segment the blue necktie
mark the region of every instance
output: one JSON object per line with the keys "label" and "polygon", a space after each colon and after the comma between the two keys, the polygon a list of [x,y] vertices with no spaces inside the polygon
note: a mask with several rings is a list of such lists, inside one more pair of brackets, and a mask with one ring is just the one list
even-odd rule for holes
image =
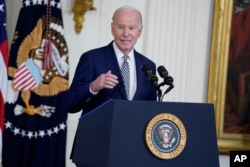
{"label": "blue necktie", "polygon": [[121,68],[121,72],[123,77],[125,87],[127,98],[128,100],[130,96],[130,70],[128,60],[129,57],[126,55],[123,56],[124,61]]}

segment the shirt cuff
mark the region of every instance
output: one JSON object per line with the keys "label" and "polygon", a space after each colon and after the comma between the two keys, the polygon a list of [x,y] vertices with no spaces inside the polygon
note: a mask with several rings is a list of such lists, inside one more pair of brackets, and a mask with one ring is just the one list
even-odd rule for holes
{"label": "shirt cuff", "polygon": [[89,90],[92,95],[97,95],[98,93],[99,92],[94,92],[91,88],[91,86],[92,82],[89,87]]}

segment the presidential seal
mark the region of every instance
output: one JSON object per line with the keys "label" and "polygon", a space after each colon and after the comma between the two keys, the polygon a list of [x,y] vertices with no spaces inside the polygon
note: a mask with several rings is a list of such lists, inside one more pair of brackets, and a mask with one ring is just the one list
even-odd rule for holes
{"label": "presidential seal", "polygon": [[163,113],[157,115],[150,120],[146,128],[146,132],[145,135],[146,139],[146,143],[148,147],[152,154],[153,154],[157,157],[163,159],[172,159],[180,155],[183,150],[184,150],[186,143],[187,137],[186,130],[182,122],[179,118],[172,114],[167,113]]}

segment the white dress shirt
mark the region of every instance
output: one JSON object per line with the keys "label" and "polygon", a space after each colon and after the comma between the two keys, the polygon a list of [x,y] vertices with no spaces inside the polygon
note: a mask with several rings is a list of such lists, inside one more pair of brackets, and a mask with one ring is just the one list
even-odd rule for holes
{"label": "white dress shirt", "polygon": [[[136,72],[136,68],[134,54],[134,50],[133,50],[128,54],[129,58],[128,61],[130,69],[130,97],[128,97],[128,100],[132,100],[134,96],[136,89],[137,85]],[[121,52],[115,43],[116,42],[113,42],[113,46],[116,56],[117,59],[120,67],[120,69],[123,63],[124,59],[123,60],[124,53]]]}

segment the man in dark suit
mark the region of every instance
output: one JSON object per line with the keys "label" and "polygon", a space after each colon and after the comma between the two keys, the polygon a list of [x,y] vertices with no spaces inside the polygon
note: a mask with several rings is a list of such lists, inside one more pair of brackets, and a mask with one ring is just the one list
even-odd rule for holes
{"label": "man in dark suit", "polygon": [[[69,113],[73,113],[81,111],[83,115],[109,99],[130,100],[137,100],[156,101],[157,92],[155,86],[151,84],[141,68],[142,66],[147,65],[151,70],[154,75],[156,72],[156,67],[155,63],[136,51],[135,52],[134,46],[141,34],[142,30],[142,20],[141,13],[135,8],[128,6],[124,6],[116,10],[113,16],[111,26],[111,30],[114,40],[106,46],[88,51],[82,55],[76,69],[75,75],[69,90],[68,101]],[[127,93],[124,80],[126,77],[122,75],[124,60],[124,55],[128,55],[129,75],[129,89]],[[74,143],[71,155],[71,159],[74,148]]]}
{"label": "man in dark suit", "polygon": [[[141,68],[144,64],[151,68],[154,75],[156,72],[156,64],[135,50],[134,47],[141,34],[143,26],[142,25],[142,17],[140,11],[130,6],[124,6],[117,9],[112,17],[111,30],[114,40],[106,46],[88,51],[82,55],[78,64],[76,70],[72,83],[69,90],[68,102],[69,106],[69,113],[73,113],[81,111],[83,115],[109,99],[130,100],[137,100],[156,101],[156,87],[150,83],[148,79]],[[129,74],[130,86],[128,94],[126,94],[125,85],[121,71],[121,67],[123,64],[124,55],[128,55],[128,62],[130,70]]]}

